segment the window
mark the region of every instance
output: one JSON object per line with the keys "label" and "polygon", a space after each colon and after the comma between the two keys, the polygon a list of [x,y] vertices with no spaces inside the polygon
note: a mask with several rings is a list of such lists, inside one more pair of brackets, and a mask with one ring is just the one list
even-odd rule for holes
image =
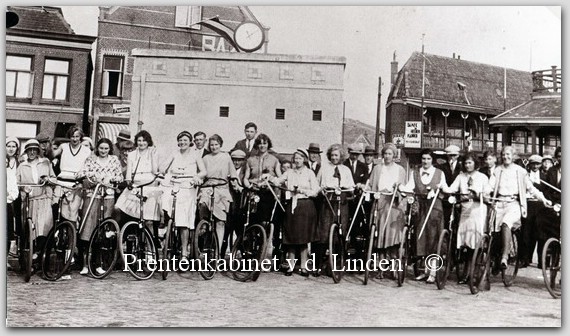
{"label": "window", "polygon": [[279,120],[284,120],[285,118],[285,109],[276,109],[276,119]]}
{"label": "window", "polygon": [[70,62],[65,60],[46,59],[45,62],[44,77],[42,93],[42,99],[59,100],[67,100],[67,96],[70,70]]}
{"label": "window", "polygon": [[316,67],[314,67],[312,68],[311,79],[314,83],[315,82],[323,83],[325,80],[325,76],[324,71],[322,68]]}
{"label": "window", "polygon": [[123,76],[124,66],[124,57],[116,56],[103,56],[103,65],[102,69],[103,73],[102,80],[102,97],[121,97],[122,95]]}
{"label": "window", "polygon": [[222,117],[229,117],[229,107],[227,106],[220,106],[219,111],[219,116]]}
{"label": "window", "polygon": [[176,6],[175,17],[175,27],[185,27],[193,29],[199,30],[201,29],[200,25],[194,24],[202,21],[202,10],[201,6]]}
{"label": "window", "polygon": [[281,67],[280,68],[280,73],[279,71],[280,80],[292,80],[294,79],[293,70],[288,66],[283,66]]}
{"label": "window", "polygon": [[256,66],[251,66],[251,64],[248,68],[248,78],[253,79],[261,79],[262,77],[262,73],[260,68]]}
{"label": "window", "polygon": [[175,105],[173,104],[165,104],[165,115],[174,115],[175,113]]}
{"label": "window", "polygon": [[38,129],[39,123],[31,122],[12,121],[6,120],[6,136],[17,137],[19,140],[35,138],[38,133]]}
{"label": "window", "polygon": [[33,80],[32,63],[32,57],[7,55],[6,60],[6,97],[25,98],[31,98]]}
{"label": "window", "polygon": [[228,64],[223,64],[220,63],[216,64],[215,76],[218,77],[225,78],[229,78],[230,76],[230,65]]}
{"label": "window", "polygon": [[312,120],[315,121],[321,121],[322,119],[322,111],[320,110],[313,110],[313,115]]}
{"label": "window", "polygon": [[197,77],[198,75],[198,62],[189,62],[184,64],[184,75],[187,76]]}

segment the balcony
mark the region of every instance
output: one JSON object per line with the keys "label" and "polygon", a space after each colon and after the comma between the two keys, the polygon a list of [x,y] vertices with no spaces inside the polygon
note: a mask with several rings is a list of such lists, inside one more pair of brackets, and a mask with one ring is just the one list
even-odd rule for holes
{"label": "balcony", "polygon": [[532,72],[533,85],[533,96],[537,94],[556,94],[560,95],[562,90],[561,86],[562,78],[562,71],[555,66],[552,66],[552,68],[548,70],[541,70]]}

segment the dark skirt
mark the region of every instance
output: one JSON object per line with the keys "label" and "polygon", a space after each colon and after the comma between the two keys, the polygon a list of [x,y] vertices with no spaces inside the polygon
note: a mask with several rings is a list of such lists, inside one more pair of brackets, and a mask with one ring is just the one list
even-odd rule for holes
{"label": "dark skirt", "polygon": [[437,247],[440,235],[443,230],[444,224],[443,212],[442,207],[442,203],[440,199],[437,199],[431,213],[421,237],[419,235],[433,199],[424,199],[418,198],[419,208],[419,212],[416,218],[415,224],[416,246],[416,256],[425,256],[437,253]]}
{"label": "dark skirt", "polygon": [[283,244],[306,244],[315,240],[315,236],[317,224],[317,212],[313,200],[309,199],[299,199],[293,214],[291,213],[292,203],[290,200],[286,206],[286,217],[283,223]]}
{"label": "dark skirt", "polygon": [[[330,227],[335,222],[338,206],[338,201],[330,201],[334,211],[334,214],[331,210],[326,200],[323,197],[320,201],[321,207],[319,215],[319,219],[318,223],[316,241],[322,243],[328,243]],[[347,232],[349,225],[349,205],[347,200],[341,201],[340,210],[341,211],[340,220],[342,227],[343,233]]]}
{"label": "dark skirt", "polygon": [[557,215],[557,214],[553,209],[549,208],[545,208],[537,218],[536,220],[537,230],[537,238],[543,242],[552,237],[559,239],[560,235],[561,217]]}

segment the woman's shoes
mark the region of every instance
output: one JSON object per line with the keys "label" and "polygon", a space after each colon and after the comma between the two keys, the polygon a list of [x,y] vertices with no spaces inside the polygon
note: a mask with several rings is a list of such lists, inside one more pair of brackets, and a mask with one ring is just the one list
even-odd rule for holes
{"label": "woman's shoes", "polygon": [[500,266],[502,270],[506,270],[508,267],[508,263],[507,258],[502,258],[501,261],[501,266]]}
{"label": "woman's shoes", "polygon": [[421,274],[417,277],[414,279],[417,281],[421,281],[425,280],[428,276],[426,273],[422,273],[424,274]]}
{"label": "woman's shoes", "polygon": [[292,276],[293,275],[293,271],[289,270],[288,269],[285,273],[285,276]]}
{"label": "woman's shoes", "polygon": [[435,283],[435,276],[431,274],[430,274],[426,281],[426,283],[431,284]]}
{"label": "woman's shoes", "polygon": [[309,276],[309,272],[307,270],[303,269],[302,271],[301,269],[300,275],[304,277],[308,277]]}
{"label": "woman's shoes", "polygon": [[469,280],[468,276],[463,278],[458,281],[458,284],[467,284]]}
{"label": "woman's shoes", "polygon": [[79,273],[81,275],[86,275],[90,272],[89,271],[87,267],[83,267]]}

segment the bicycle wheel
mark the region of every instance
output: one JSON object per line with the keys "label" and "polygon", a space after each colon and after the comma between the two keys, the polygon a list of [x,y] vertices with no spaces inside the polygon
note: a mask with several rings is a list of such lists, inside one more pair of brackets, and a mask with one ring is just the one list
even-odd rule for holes
{"label": "bicycle wheel", "polygon": [[472,294],[476,294],[479,292],[481,283],[484,278],[487,274],[489,266],[490,260],[489,254],[490,250],[491,241],[489,236],[485,235],[482,239],[479,245],[475,248],[469,270],[469,287]]}
{"label": "bicycle wheel", "polygon": [[42,260],[42,266],[43,274],[46,280],[54,281],[59,279],[66,271],[70,265],[73,257],[76,241],[76,228],[70,221],[64,221],[64,222],[57,224],[50,232],[46,240]]}
{"label": "bicycle wheel", "polygon": [[408,233],[408,228],[404,227],[401,234],[401,240],[398,251],[398,269],[396,272],[396,279],[399,288],[403,285],[405,278],[408,259],[408,243],[409,243],[407,235]]}
{"label": "bicycle wheel", "polygon": [[91,276],[97,279],[102,279],[109,275],[113,270],[117,261],[120,247],[119,240],[120,229],[118,223],[114,220],[109,218],[102,221],[95,229],[90,237],[88,251],[88,268]]}
{"label": "bicycle wheel", "polygon": [[561,248],[560,241],[555,238],[549,238],[544,246],[542,254],[542,271],[546,288],[553,298],[557,299],[561,297]]}
{"label": "bicycle wheel", "polygon": [[33,252],[33,223],[31,218],[27,218],[26,222],[23,226],[21,235],[19,238],[20,247],[19,248],[19,258],[20,268],[24,275],[25,282],[29,282],[32,274]]}
{"label": "bicycle wheel", "polygon": [[216,264],[219,257],[219,251],[218,238],[213,226],[209,221],[203,220],[199,222],[196,228],[194,239],[195,257],[200,261],[199,272],[204,280],[211,280],[214,276],[216,272]]}
{"label": "bicycle wheel", "polygon": [[515,279],[517,275],[519,263],[518,260],[518,252],[519,248],[518,239],[518,230],[514,230],[516,231],[512,231],[512,242],[511,246],[509,250],[508,261],[508,265],[507,269],[501,269],[502,279],[505,287],[509,287],[513,284]]}
{"label": "bicycle wheel", "polygon": [[138,222],[132,221],[126,223],[120,231],[120,238],[121,246],[120,250],[124,268],[134,277],[138,280],[146,280],[151,278],[156,270],[165,265],[157,265],[157,253],[152,235],[146,227],[140,228]]}
{"label": "bicycle wheel", "polygon": [[[162,258],[165,259],[170,260],[173,255],[172,249],[175,245],[174,243],[175,235],[173,231],[173,222],[170,218],[167,225],[164,239],[162,249]],[[166,280],[169,272],[170,271],[168,267],[164,267],[161,272],[161,276],[163,280]]]}
{"label": "bicycle wheel", "polygon": [[232,249],[230,269],[231,269],[235,280],[244,282],[252,278],[256,270],[259,269],[261,261],[264,258],[267,241],[266,233],[263,227],[258,224],[254,224],[247,227],[242,236],[239,236]]}
{"label": "bicycle wheel", "polygon": [[328,255],[329,267],[334,283],[339,283],[342,279],[344,267],[344,243],[342,237],[340,233],[338,224],[335,223],[331,225],[329,232],[329,257]]}
{"label": "bicycle wheel", "polygon": [[436,275],[435,280],[437,287],[440,290],[444,289],[451,269],[451,249],[450,234],[449,230],[445,229],[441,232],[438,243],[437,254],[442,258],[442,264],[440,268],[436,271]]}
{"label": "bicycle wheel", "polygon": [[364,276],[363,285],[367,285],[371,270],[369,268],[370,260],[372,260],[373,247],[374,247],[376,226],[372,224],[370,231],[369,237],[368,239],[365,268],[364,272]]}
{"label": "bicycle wheel", "polygon": [[457,250],[456,248],[455,253],[457,254],[455,257],[455,265],[454,265],[457,278],[458,281],[465,278],[468,274],[469,270],[467,268],[467,262],[468,254],[467,249],[464,248]]}
{"label": "bicycle wheel", "polygon": [[[274,224],[272,223],[266,223],[266,225],[264,226],[266,234],[267,240],[266,247],[263,258],[261,260],[267,259],[268,255],[270,259],[273,255],[273,254],[275,247],[273,244]],[[255,270],[252,276],[251,280],[253,281],[257,281],[261,273],[261,269],[257,269],[259,270]]]}

